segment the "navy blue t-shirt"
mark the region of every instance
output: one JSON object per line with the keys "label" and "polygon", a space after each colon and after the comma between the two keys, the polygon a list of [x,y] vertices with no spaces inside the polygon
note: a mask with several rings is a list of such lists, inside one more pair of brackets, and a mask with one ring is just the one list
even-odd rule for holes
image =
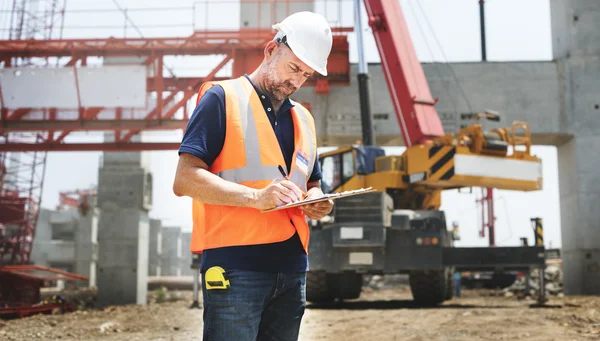
{"label": "navy blue t-shirt", "polygon": [[[299,236],[296,232],[292,237],[285,241],[276,243],[256,245],[227,247],[205,250],[202,254],[201,272],[213,266],[220,266],[226,269],[239,269],[252,271],[275,272],[303,272],[308,270],[308,260],[301,243]],[[210,167],[221,151],[223,146],[226,132],[225,95],[221,86],[213,86],[202,97],[191,116],[178,153],[188,153],[201,159]],[[290,169],[294,150],[294,127],[290,109],[294,106],[287,98],[275,116],[274,109],[268,97],[262,93],[254,86],[257,93],[269,118],[276,135],[286,163],[288,174]],[[321,180],[321,170],[318,162],[315,163],[309,182]],[[247,75],[245,77],[252,83]]]}

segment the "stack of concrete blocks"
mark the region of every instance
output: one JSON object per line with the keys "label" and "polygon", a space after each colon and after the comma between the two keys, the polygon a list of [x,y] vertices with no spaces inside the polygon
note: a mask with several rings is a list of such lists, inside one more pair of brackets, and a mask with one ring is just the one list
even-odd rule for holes
{"label": "stack of concrete blocks", "polygon": [[[135,304],[147,304],[147,290],[149,247],[149,218],[148,213],[151,208],[152,200],[152,177],[149,171],[148,154],[143,152],[104,152],[99,172],[98,187],[98,205],[102,211],[99,222],[98,241],[100,245],[97,276],[98,288],[97,303],[99,307],[110,305]],[[115,141],[111,133],[105,133],[105,142]],[[140,138],[132,140],[139,142]]]}
{"label": "stack of concrete blocks", "polygon": [[88,281],[75,281],[71,283],[78,286],[87,286],[92,287],[96,286],[96,271],[98,256],[98,243],[97,236],[98,230],[99,212],[96,206],[95,197],[88,197],[89,210],[83,216],[77,207],[64,207],[58,210],[41,209],[36,229],[31,257],[34,264],[55,268],[88,277]]}
{"label": "stack of concrete blocks", "polygon": [[191,232],[182,232],[182,238],[181,236],[182,244],[182,260],[180,268],[181,268],[181,276],[193,276],[193,271],[191,267],[192,263],[192,255],[190,251],[191,236]]}
{"label": "stack of concrete blocks", "polygon": [[162,242],[163,250],[161,262],[162,269],[161,272],[161,276],[181,276],[182,250],[181,229],[178,227],[162,227]]}
{"label": "stack of concrete blocks", "polygon": [[162,238],[162,221],[157,219],[150,219],[149,246],[149,258],[148,265],[149,263],[148,274],[150,276],[161,276]]}

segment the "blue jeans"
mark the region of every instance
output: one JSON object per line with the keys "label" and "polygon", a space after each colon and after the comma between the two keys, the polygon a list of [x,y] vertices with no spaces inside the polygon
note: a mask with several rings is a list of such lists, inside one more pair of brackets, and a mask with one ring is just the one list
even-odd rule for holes
{"label": "blue jeans", "polygon": [[271,340],[284,341],[294,341],[298,339],[299,330],[306,304],[305,288],[306,282],[306,273],[267,273],[230,269],[226,269],[231,286],[225,290],[207,290],[203,284],[202,291],[204,302],[204,322],[203,341],[255,341]]}
{"label": "blue jeans", "polygon": [[461,280],[459,279],[454,279],[454,285],[455,293],[455,297],[461,297]]}

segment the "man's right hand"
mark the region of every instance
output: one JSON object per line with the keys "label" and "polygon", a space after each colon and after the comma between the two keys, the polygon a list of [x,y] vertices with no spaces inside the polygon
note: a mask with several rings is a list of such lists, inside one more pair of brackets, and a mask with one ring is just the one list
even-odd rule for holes
{"label": "man's right hand", "polygon": [[278,206],[287,204],[298,201],[302,198],[303,193],[299,187],[289,180],[275,179],[265,188],[257,190],[252,207],[260,210],[272,208]]}

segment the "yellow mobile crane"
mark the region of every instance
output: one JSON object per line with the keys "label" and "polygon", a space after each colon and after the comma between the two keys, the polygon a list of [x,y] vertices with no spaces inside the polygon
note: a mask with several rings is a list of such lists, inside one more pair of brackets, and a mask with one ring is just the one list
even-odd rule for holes
{"label": "yellow mobile crane", "polygon": [[[473,124],[460,130],[457,134],[449,134],[433,139],[429,144],[416,144],[407,148],[403,154],[398,156],[385,156],[382,148],[363,147],[358,145],[339,149],[320,155],[320,161],[324,169],[334,171],[332,183],[324,182],[324,190],[328,192],[338,192],[367,187],[372,187],[376,190],[390,193],[394,201],[394,208],[435,210],[440,208],[442,190],[466,187],[483,187],[510,190],[529,191],[542,190],[541,160],[531,153],[531,135],[529,125],[525,122],[515,122],[509,127],[484,131],[482,124],[476,123],[479,118],[484,117],[497,120],[497,114],[486,113],[476,115]],[[368,158],[375,156],[373,172],[354,172],[349,177],[349,170],[343,170],[344,166],[360,164]]]}
{"label": "yellow mobile crane", "polygon": [[416,56],[398,1],[364,0],[372,30],[381,56],[382,67],[407,150],[400,156],[386,156],[384,150],[373,145],[373,129],[370,116],[368,78],[362,55],[360,19],[356,20],[359,44],[359,85],[363,138],[362,143],[322,154],[319,158],[323,174],[322,189],[328,193],[371,187],[377,192],[337,200],[329,220],[314,222],[309,253],[310,270],[307,279],[307,299],[311,301],[356,298],[360,295],[363,273],[408,273],[414,300],[424,304],[437,304],[452,297],[452,275],[455,270],[485,271],[512,270],[526,271],[532,267],[544,267],[544,246],[524,247],[459,248],[452,246],[456,236],[447,229],[444,213],[440,210],[442,190],[466,187],[480,187],[524,191],[542,190],[541,160],[531,153],[531,132],[527,122],[515,122],[509,127],[486,131],[478,121],[483,118],[498,121],[500,116],[493,112],[475,114],[473,123],[454,134],[444,132],[421,65]]}

